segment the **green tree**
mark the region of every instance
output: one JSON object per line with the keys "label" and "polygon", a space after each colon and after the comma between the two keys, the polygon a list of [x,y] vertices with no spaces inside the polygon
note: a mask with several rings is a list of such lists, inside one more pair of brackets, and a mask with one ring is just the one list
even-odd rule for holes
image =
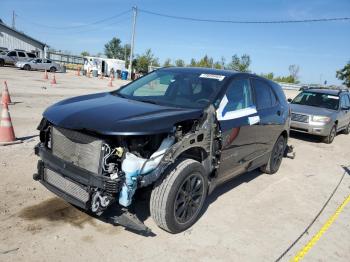
{"label": "green tree", "polygon": [[90,56],[90,53],[87,51],[82,51],[80,55],[83,56]]}
{"label": "green tree", "polygon": [[184,67],[185,65],[185,61],[181,59],[177,59],[176,61],[175,59],[175,65],[178,67]]}
{"label": "green tree", "polygon": [[271,71],[270,73],[264,74],[262,72],[261,76],[268,79],[273,80],[274,79],[274,75]]}
{"label": "green tree", "polygon": [[163,66],[164,67],[168,67],[173,66],[171,62],[171,60],[172,59],[168,58],[164,61]]}
{"label": "green tree", "polygon": [[148,67],[151,66],[159,66],[159,61],[157,57],[155,57],[151,50],[152,49],[147,49],[144,54],[140,55],[137,55],[136,59],[135,68],[138,72],[142,72],[147,73],[148,71]]}
{"label": "green tree", "polygon": [[190,62],[189,66],[194,67],[198,66],[197,65],[197,63],[195,59],[193,57],[190,61]]}
{"label": "green tree", "polygon": [[245,54],[240,57],[239,58],[236,54],[232,56],[232,58],[231,62],[228,66],[229,69],[240,72],[250,72],[249,67],[251,63],[251,60],[249,55]]}
{"label": "green tree", "polygon": [[350,60],[344,67],[336,72],[336,77],[344,82],[342,83],[349,88],[350,88]]}
{"label": "green tree", "polygon": [[208,55],[205,55],[197,64],[198,67],[202,67],[211,68],[213,65],[213,58],[208,57]]}
{"label": "green tree", "polygon": [[216,61],[213,65],[213,68],[218,69],[223,69],[223,67],[222,63],[217,61],[217,63]]}
{"label": "green tree", "polygon": [[120,59],[124,60],[125,58],[125,51],[122,45],[121,44],[121,40],[118,38],[114,37],[103,47],[105,47],[104,51],[105,55],[109,58]]}

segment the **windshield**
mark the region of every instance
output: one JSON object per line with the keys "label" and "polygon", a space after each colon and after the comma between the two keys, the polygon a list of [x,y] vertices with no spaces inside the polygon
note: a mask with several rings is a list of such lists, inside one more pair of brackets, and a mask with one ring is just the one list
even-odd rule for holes
{"label": "windshield", "polygon": [[161,71],[155,71],[131,83],[125,87],[114,93],[126,98],[145,102],[178,107],[197,108],[204,108],[214,101],[223,84],[225,76],[190,72],[181,72],[168,70],[164,71],[160,70]]}
{"label": "windshield", "polygon": [[339,106],[339,96],[332,95],[328,94],[311,92],[303,92],[293,99],[292,104],[297,104],[311,106],[325,108],[333,110],[337,110]]}

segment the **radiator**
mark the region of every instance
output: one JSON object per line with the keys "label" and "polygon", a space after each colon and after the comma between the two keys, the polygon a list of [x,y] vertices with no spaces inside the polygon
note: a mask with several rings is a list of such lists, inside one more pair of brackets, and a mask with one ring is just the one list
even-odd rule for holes
{"label": "radiator", "polygon": [[53,155],[72,164],[76,166],[100,175],[102,155],[102,149],[103,141],[97,138],[75,131],[54,127],[52,129],[52,151]]}

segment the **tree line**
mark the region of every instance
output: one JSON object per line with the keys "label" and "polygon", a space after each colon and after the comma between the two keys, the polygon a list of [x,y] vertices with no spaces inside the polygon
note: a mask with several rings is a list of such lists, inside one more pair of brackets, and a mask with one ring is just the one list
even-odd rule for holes
{"label": "tree line", "polygon": [[[146,73],[148,72],[150,66],[157,67],[163,66],[164,67],[176,66],[181,67],[189,66],[194,67],[202,67],[232,70],[240,72],[251,72],[250,67],[252,61],[248,54],[244,54],[241,56],[234,54],[228,64],[223,56],[219,61],[215,61],[212,57],[206,55],[198,60],[191,58],[188,64],[182,59],[176,59],[173,61],[168,57],[161,66],[158,57],[153,54],[152,49],[148,49],[142,54],[136,54],[132,62],[133,67],[137,72]],[[104,47],[104,55],[108,58],[112,58],[124,60],[126,61],[126,68],[129,64],[130,52],[131,49],[129,44],[123,44],[119,38],[113,37]],[[279,82],[294,83],[299,83],[299,77],[300,67],[297,65],[291,65],[288,67],[289,75],[283,76],[276,76],[273,72],[265,73],[261,73],[260,75],[268,79]],[[345,81],[342,83],[350,88],[350,61],[344,68],[336,72],[336,77],[339,79]],[[83,56],[89,56],[88,51],[84,51],[80,54]],[[100,57],[102,54],[98,54]]]}

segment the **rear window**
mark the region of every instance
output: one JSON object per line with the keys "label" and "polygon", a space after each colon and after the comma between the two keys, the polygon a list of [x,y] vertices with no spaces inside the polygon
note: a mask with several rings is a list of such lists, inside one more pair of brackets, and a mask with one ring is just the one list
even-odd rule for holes
{"label": "rear window", "polygon": [[325,108],[333,110],[338,110],[339,106],[339,96],[335,95],[305,91],[306,92],[302,92],[298,95],[294,99],[291,103],[293,104],[297,104],[311,106]]}
{"label": "rear window", "polygon": [[36,58],[36,55],[31,53],[27,53],[27,56],[31,58]]}

